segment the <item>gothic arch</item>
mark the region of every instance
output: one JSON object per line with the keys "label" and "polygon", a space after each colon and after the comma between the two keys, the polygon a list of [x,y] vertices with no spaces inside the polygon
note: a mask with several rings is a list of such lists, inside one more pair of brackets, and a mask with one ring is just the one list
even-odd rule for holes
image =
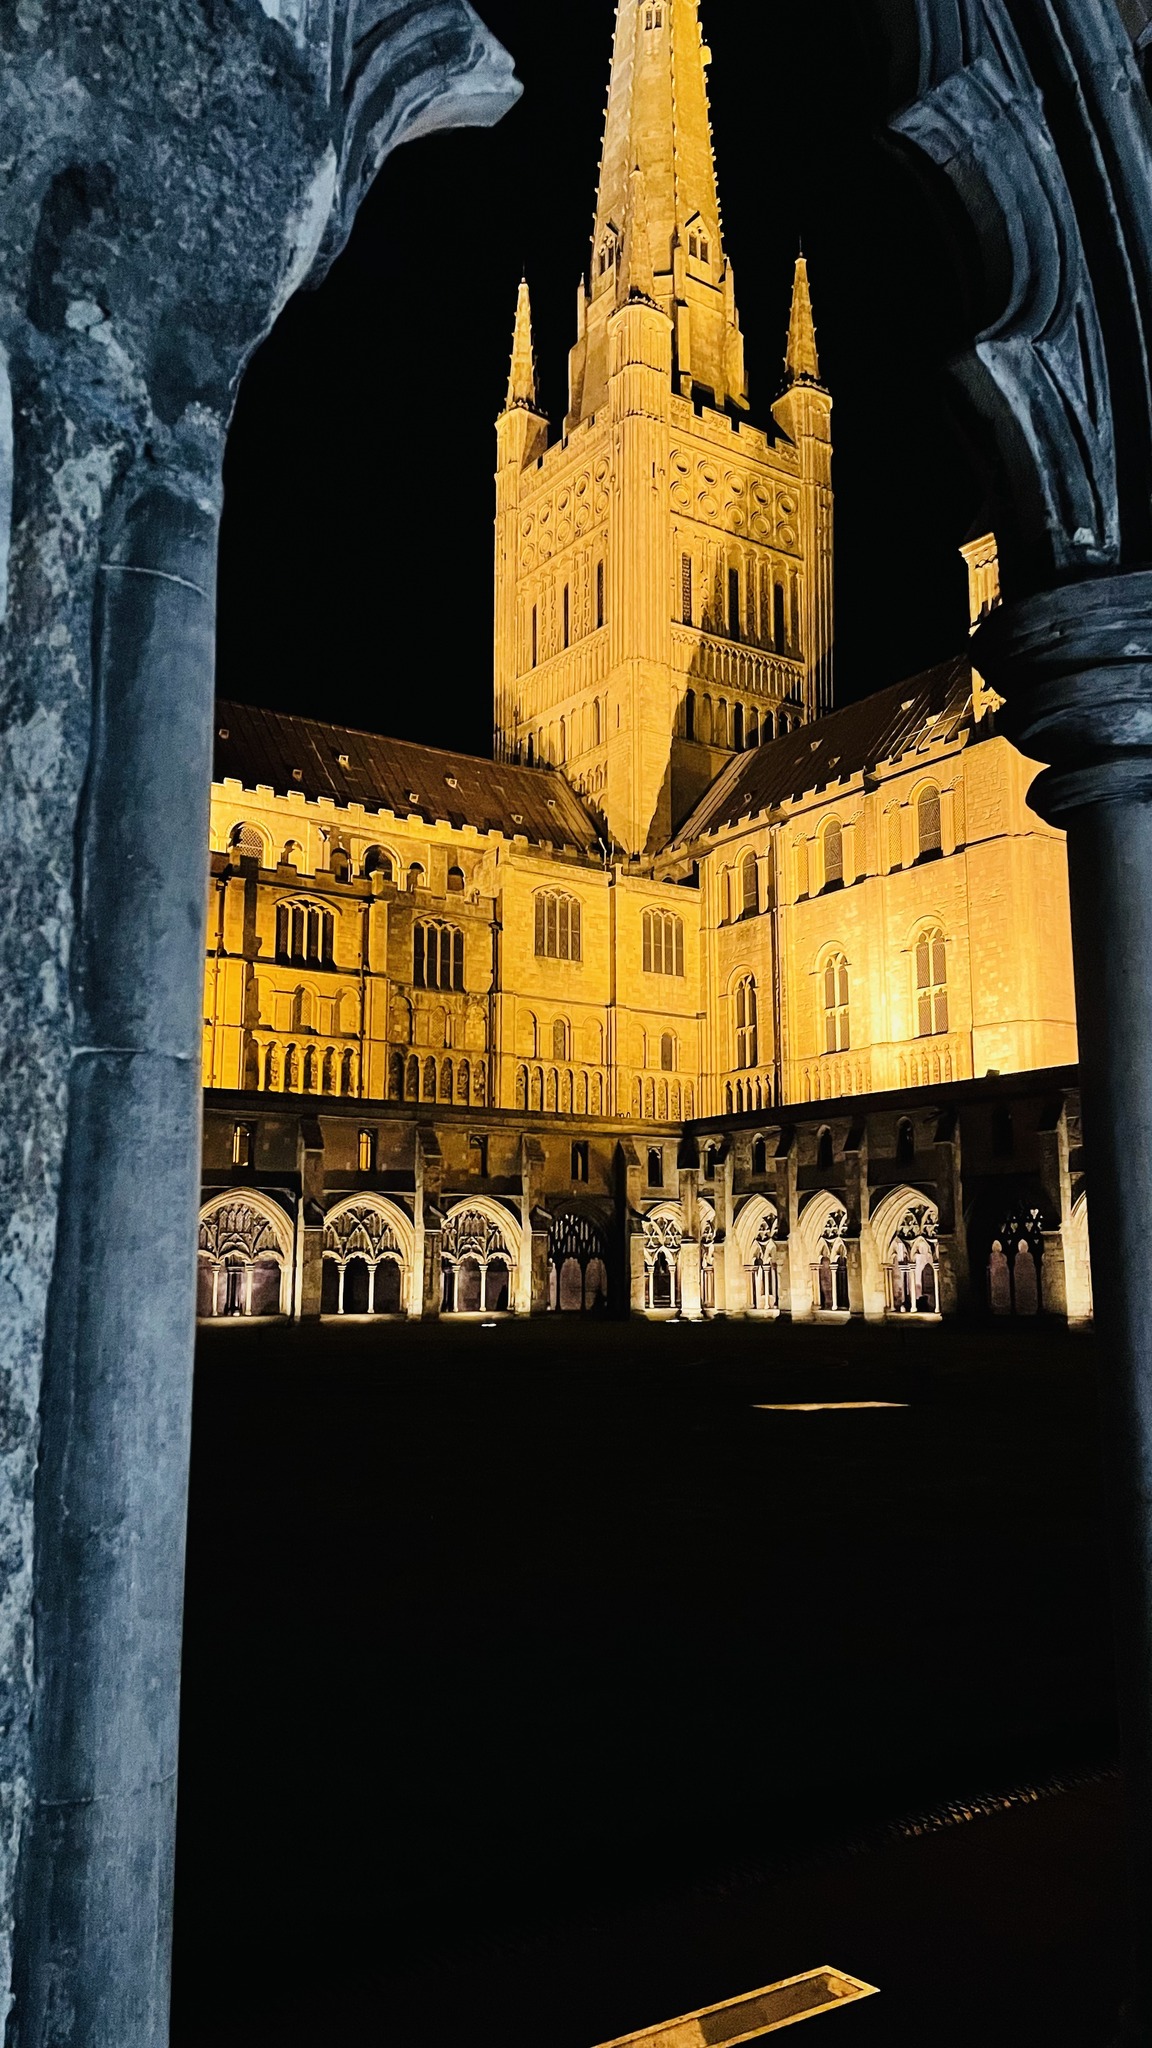
{"label": "gothic arch", "polygon": [[477,1195],[456,1202],[446,1214],[441,1235],[442,1267],[442,1311],[447,1314],[493,1311],[516,1312],[518,1305],[518,1283],[524,1232],[511,1213],[492,1198]]}
{"label": "gothic arch", "polygon": [[205,1317],[288,1314],[291,1307],[294,1232],[290,1218],[271,1198],[252,1188],[235,1188],[212,1197],[201,1208],[198,1221],[198,1313]]}
{"label": "gothic arch", "polygon": [[415,1260],[415,1235],[411,1220],[398,1205],[374,1193],[349,1197],[335,1204],[324,1217],[322,1314],[402,1314],[412,1305],[410,1300]]}

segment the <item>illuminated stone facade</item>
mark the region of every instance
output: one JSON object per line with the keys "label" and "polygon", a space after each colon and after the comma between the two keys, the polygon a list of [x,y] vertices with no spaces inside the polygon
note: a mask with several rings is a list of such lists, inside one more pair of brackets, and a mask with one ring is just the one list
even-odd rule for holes
{"label": "illuminated stone facade", "polygon": [[[843,1176],[874,1116],[882,1151],[906,1117],[943,1128],[952,1091],[992,1078],[1055,1072],[1066,1105],[1076,1042],[1064,840],[1027,806],[1034,769],[996,730],[998,704],[964,656],[840,712],[831,710],[831,401],[822,387],[806,265],[797,264],[783,389],[767,432],[750,424],[732,275],[724,253],[705,95],[706,60],[694,0],[625,0],[619,11],[589,285],[581,291],[567,421],[554,439],[538,409],[528,289],[520,286],[506,406],[497,424],[495,763],[231,704],[218,709],[204,1079],[223,1121],[213,1122],[202,1309],[381,1313],[623,1305],[654,1312],[939,1313],[1005,1292],[991,1251],[957,1252],[956,1167],[915,1138],[892,1217],[893,1184]],[[1083,1187],[1066,1134],[1059,1167],[1022,1167],[990,1244],[1014,1227],[1048,1276],[1035,1305],[1084,1314],[1087,1281],[1063,1265]],[[707,1183],[698,1146],[729,1128],[810,1180]],[[266,1168],[276,1183],[223,1254],[215,1216]],[[974,622],[997,603],[995,542],[967,546]],[[380,1198],[372,1215],[335,1217],[356,1195]],[[552,1257],[558,1227],[573,1237],[567,1258]]]}

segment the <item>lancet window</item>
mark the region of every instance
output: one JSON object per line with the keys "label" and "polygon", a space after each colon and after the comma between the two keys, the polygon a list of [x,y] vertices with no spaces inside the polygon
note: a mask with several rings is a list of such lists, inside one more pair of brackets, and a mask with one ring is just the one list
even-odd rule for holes
{"label": "lancet window", "polygon": [[823,865],[823,885],[825,889],[841,886],[844,880],[843,830],[839,820],[831,819],[824,828],[822,843]]}
{"label": "lancet window", "polygon": [[844,955],[837,952],[830,955],[825,963],[823,979],[824,1025],[824,1048],[826,1053],[846,1052],[850,1046],[850,1000],[848,964]]}
{"label": "lancet window", "polygon": [[417,925],[414,932],[413,980],[416,987],[462,991],[464,987],[464,935],[458,928],[436,922],[422,922]]}
{"label": "lancet window", "polygon": [[941,825],[941,800],[939,790],[933,787],[923,789],[917,803],[917,829],[919,858],[924,858],[941,851],[942,846]]}
{"label": "lancet window", "polygon": [[943,931],[937,927],[921,934],[916,947],[917,1035],[921,1037],[947,1032],[949,1028],[949,1010],[947,980],[947,947]]}
{"label": "lancet window", "polygon": [[582,958],[582,931],[581,908],[579,900],[566,894],[542,890],[535,895],[535,953],[537,957],[578,961]]}
{"label": "lancet window", "polygon": [[758,1064],[758,998],[755,977],[750,974],[743,977],[737,984],[734,994],[735,1038],[735,1065],[742,1069],[754,1067]]}
{"label": "lancet window", "polygon": [[278,961],[283,964],[325,966],[333,965],[334,920],[331,913],[318,906],[307,903],[282,903],[277,908],[276,949]]}
{"label": "lancet window", "polygon": [[650,909],[645,911],[643,919],[643,968],[645,972],[684,977],[684,929],[682,917],[673,912]]}

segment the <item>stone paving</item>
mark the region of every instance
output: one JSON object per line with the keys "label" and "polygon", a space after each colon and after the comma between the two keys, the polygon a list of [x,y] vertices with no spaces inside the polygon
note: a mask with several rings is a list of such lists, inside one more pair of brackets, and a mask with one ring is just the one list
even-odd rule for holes
{"label": "stone paving", "polygon": [[[348,2040],[580,2048],[826,1964],[881,1986],[882,1995],[821,2021],[842,2042],[1101,2042],[1118,2001],[1124,1942],[1105,1570],[1097,1518],[1092,1339],[1044,1329],[985,1332],[549,1324],[225,1329],[203,1333],[197,1391],[182,1770],[175,2048]],[[922,1832],[887,1824],[921,1814]]]}

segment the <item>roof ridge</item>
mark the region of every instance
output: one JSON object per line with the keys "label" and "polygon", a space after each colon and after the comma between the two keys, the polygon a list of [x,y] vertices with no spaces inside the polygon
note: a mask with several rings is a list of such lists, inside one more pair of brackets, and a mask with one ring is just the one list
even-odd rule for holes
{"label": "roof ridge", "polygon": [[429,742],[399,737],[364,727],[334,722],[304,713],[295,713],[244,703],[240,700],[217,698],[216,713],[244,712],[299,725],[317,727],[324,731],[345,734],[395,747],[405,747],[458,761],[463,760],[474,762],[480,768],[489,768],[560,779],[571,789],[561,770],[551,765],[500,762],[489,756],[477,755],[464,748],[448,749]]}

